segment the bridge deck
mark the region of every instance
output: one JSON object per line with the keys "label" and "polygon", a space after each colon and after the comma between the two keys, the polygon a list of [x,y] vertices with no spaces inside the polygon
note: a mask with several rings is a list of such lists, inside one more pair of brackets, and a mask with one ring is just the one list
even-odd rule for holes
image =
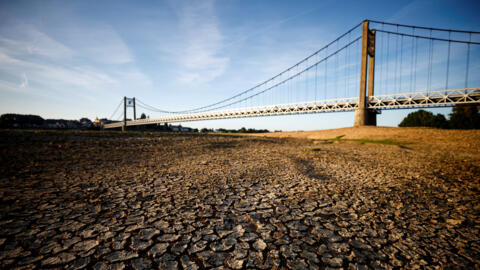
{"label": "bridge deck", "polygon": [[[232,110],[216,111],[186,114],[177,114],[161,118],[132,120],[126,122],[126,126],[146,125],[179,122],[186,122],[206,120],[264,116],[283,115],[314,113],[348,111],[352,111],[358,108],[358,98],[343,98],[320,101],[295,103],[245,108]],[[400,109],[420,107],[440,107],[453,106],[457,104],[474,103],[480,103],[480,87],[468,88],[444,90],[381,95],[377,95],[369,98],[368,108],[380,110],[383,109]],[[115,122],[117,123],[106,124],[103,128],[117,128],[122,126],[124,122]]]}

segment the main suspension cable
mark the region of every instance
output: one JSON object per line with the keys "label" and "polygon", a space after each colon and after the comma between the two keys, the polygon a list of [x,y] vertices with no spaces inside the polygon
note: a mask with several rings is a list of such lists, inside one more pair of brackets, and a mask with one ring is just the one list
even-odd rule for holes
{"label": "main suspension cable", "polygon": [[109,119],[113,119],[113,117],[117,112],[121,105],[122,105],[123,99],[121,99],[120,102],[114,111],[111,115]]}
{"label": "main suspension cable", "polygon": [[[327,48],[344,37],[351,32],[357,28],[363,23],[360,23],[355,26],[334,40],[315,52],[305,58],[297,63],[286,69],[277,75],[250,88],[233,96],[205,106],[200,107],[187,110],[179,111],[169,111],[160,109],[150,106],[151,107],[156,109],[159,111],[166,113],[179,113],[198,112],[204,109],[206,109],[226,102],[235,99],[260,87],[267,84],[267,83],[272,81],[285,74],[291,70],[298,67],[298,66]],[[211,111],[211,109],[207,109],[209,110],[204,111]],[[246,99],[241,99],[244,100]]]}

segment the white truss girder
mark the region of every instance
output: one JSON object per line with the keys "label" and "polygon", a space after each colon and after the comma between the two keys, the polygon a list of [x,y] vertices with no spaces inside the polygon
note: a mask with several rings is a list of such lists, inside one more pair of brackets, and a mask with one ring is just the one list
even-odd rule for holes
{"label": "white truss girder", "polygon": [[440,90],[432,91],[416,92],[382,95],[377,95],[370,98],[369,101],[368,108],[373,109],[395,109],[421,107],[436,107],[453,106],[457,104],[474,103],[480,103],[480,88],[463,88],[459,89]]}
{"label": "white truss girder", "polygon": [[[295,103],[245,108],[230,110],[216,111],[185,114],[176,114],[164,117],[152,119],[142,119],[126,121],[127,126],[158,124],[178,122],[185,122],[207,120],[251,117],[281,115],[316,113],[347,111],[352,111],[358,108],[358,98],[342,98],[320,101]],[[420,107],[432,107],[453,106],[457,104],[468,103],[480,103],[480,88],[468,88],[432,91],[417,92],[383,95],[377,95],[369,98],[368,109],[398,109]],[[124,122],[120,121],[115,123],[105,124],[104,128],[117,128],[122,126]]]}

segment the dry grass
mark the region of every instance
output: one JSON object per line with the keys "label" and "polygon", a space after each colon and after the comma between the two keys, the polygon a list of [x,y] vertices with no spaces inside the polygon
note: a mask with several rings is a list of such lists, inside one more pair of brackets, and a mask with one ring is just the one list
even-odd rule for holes
{"label": "dry grass", "polygon": [[480,130],[445,130],[429,128],[408,128],[386,127],[351,127],[347,128],[299,132],[280,132],[252,134],[244,134],[252,136],[277,137],[300,138],[315,140],[326,141],[340,137],[340,141],[367,142],[384,141],[401,142],[405,144],[409,144],[409,147],[418,147],[441,151],[454,151],[463,153],[476,158],[480,158]]}

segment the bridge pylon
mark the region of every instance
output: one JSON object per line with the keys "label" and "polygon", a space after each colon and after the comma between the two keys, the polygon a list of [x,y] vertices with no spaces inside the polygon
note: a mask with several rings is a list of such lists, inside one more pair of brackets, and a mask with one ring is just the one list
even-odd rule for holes
{"label": "bridge pylon", "polygon": [[[376,126],[376,111],[368,109],[368,103],[374,94],[374,81],[375,59],[375,30],[369,30],[369,21],[365,20],[362,24],[362,42],[361,61],[360,88],[358,108],[355,109],[354,122],[354,126],[363,126],[367,125]],[[367,94],[367,82],[368,84],[368,97]]]}
{"label": "bridge pylon", "polygon": [[124,110],[122,123],[121,127],[123,133],[126,129],[127,123],[127,107],[133,107],[133,120],[136,120],[136,108],[135,97],[131,98],[126,98],[128,97],[124,96],[123,103],[124,103],[123,106]]}

